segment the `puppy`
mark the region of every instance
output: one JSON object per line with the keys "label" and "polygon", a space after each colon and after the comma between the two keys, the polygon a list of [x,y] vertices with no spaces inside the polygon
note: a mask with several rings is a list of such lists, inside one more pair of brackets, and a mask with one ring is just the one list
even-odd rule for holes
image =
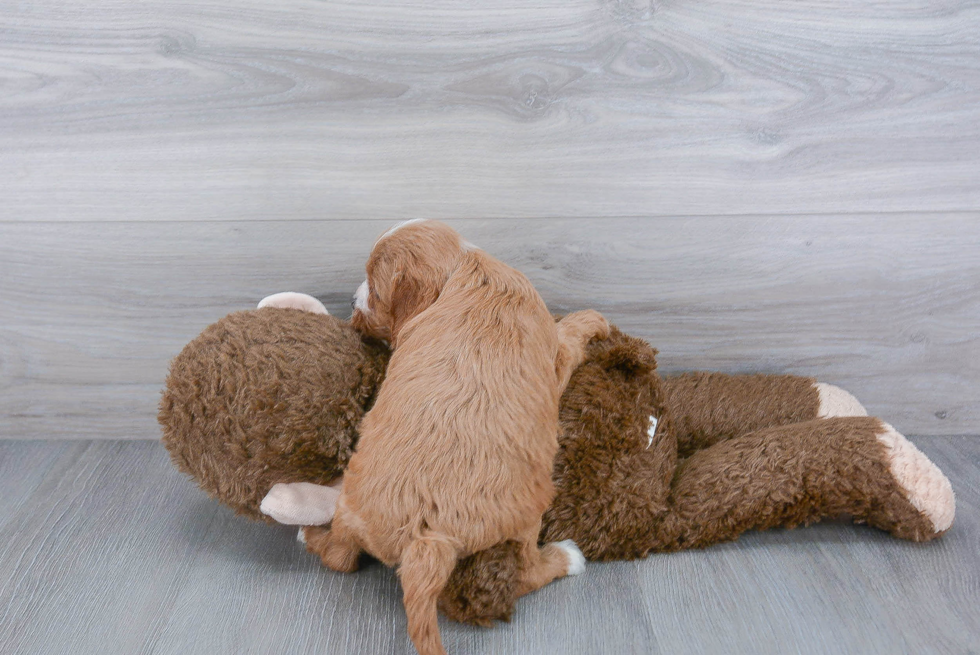
{"label": "puppy", "polygon": [[413,221],[390,230],[377,241],[367,263],[367,279],[355,296],[352,324],[362,332],[388,340],[394,351],[374,405],[361,422],[358,446],[349,463],[331,528],[305,528],[306,546],[335,571],[354,571],[362,549],[389,566],[398,566],[411,639],[422,655],[444,654],[437,623],[437,599],[458,559],[508,539],[522,543],[521,595],[567,574],[581,572],[585,560],[572,541],[537,547],[542,515],[553,499],[552,470],[557,447],[559,397],[573,370],[584,358],[585,345],[592,337],[608,335],[608,322],[594,310],[570,315],[557,325],[537,292],[523,275],[462,240],[452,228],[434,221]]}

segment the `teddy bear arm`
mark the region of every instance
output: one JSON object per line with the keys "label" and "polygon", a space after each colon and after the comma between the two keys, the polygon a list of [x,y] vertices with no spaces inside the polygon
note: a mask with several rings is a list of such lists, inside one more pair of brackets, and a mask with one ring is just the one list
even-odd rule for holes
{"label": "teddy bear arm", "polygon": [[322,485],[304,482],[280,483],[273,485],[260,504],[260,512],[283,524],[307,526],[324,525],[332,520],[342,487],[342,477],[330,485]]}
{"label": "teddy bear arm", "polygon": [[[738,437],[766,428],[807,421],[820,417],[822,405],[821,387],[813,378],[784,375],[734,375],[698,372],[663,378],[668,405],[677,431],[679,453],[684,456],[721,441]],[[840,394],[828,393],[829,401],[840,403]],[[838,414],[826,412],[826,416],[849,415],[842,406]]]}
{"label": "teddy bear arm", "polygon": [[672,490],[670,509],[653,550],[676,550],[736,539],[745,530],[790,527],[844,515],[887,531],[898,537],[918,541],[930,540],[946,531],[952,523],[955,503],[950,483],[938,468],[892,427],[870,416],[824,419],[761,430],[737,439],[721,442],[696,452],[679,469]]}

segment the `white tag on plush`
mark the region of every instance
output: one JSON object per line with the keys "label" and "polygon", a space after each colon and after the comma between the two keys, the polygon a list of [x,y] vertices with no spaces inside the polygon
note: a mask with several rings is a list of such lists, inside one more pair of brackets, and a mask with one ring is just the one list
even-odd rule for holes
{"label": "white tag on plush", "polygon": [[658,423],[658,419],[654,416],[650,416],[650,426],[647,433],[648,435],[648,439],[647,450],[651,446],[655,436]]}

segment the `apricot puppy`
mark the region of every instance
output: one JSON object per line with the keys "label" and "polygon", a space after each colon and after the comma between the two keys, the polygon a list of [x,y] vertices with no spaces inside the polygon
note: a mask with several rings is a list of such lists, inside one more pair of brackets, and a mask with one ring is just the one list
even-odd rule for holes
{"label": "apricot puppy", "polygon": [[398,566],[411,639],[422,655],[444,654],[437,623],[437,600],[458,559],[506,540],[520,541],[522,565],[519,594],[528,593],[559,577],[582,572],[584,559],[573,541],[537,546],[541,517],[553,499],[552,469],[557,449],[559,399],[573,369],[581,362],[589,339],[609,335],[608,322],[594,310],[572,314],[556,325],[546,306],[525,276],[462,240],[452,228],[434,221],[411,221],[386,232],[376,243],[367,263],[367,278],[355,296],[352,322],[360,331],[389,341],[394,351],[374,406],[361,421],[358,446],[349,463],[331,528],[305,528],[307,548],[320,556],[326,566],[339,571],[355,570],[362,549],[389,566]]}

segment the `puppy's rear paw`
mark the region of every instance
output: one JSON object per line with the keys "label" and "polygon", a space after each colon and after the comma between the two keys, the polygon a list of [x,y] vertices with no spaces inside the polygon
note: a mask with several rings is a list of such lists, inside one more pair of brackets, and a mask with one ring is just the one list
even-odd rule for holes
{"label": "puppy's rear paw", "polygon": [[568,569],[566,575],[578,575],[584,572],[586,561],[584,555],[573,540],[566,540],[559,542],[553,544],[564,552],[568,560]]}

